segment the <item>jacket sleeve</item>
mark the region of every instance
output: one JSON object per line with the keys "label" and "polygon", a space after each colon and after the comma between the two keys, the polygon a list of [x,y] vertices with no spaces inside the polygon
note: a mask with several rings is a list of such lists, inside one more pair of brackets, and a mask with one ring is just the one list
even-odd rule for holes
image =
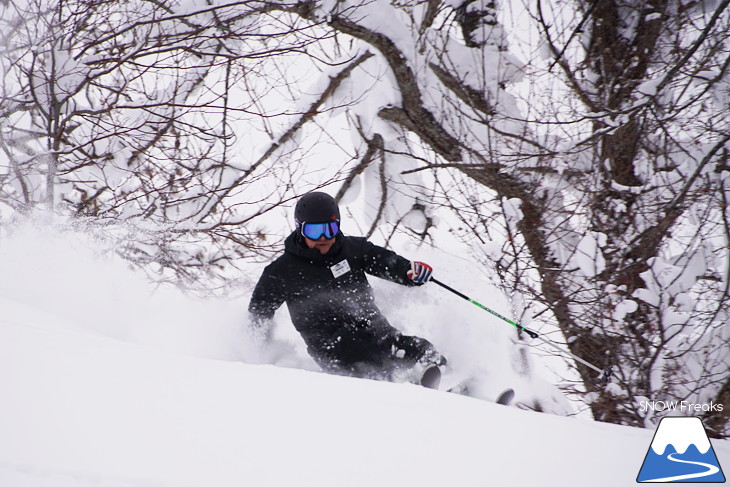
{"label": "jacket sleeve", "polygon": [[254,326],[261,327],[268,326],[269,322],[273,319],[275,312],[285,301],[285,288],[282,279],[274,275],[271,266],[267,266],[264,270],[252,294],[248,309]]}
{"label": "jacket sleeve", "polygon": [[392,251],[379,246],[375,245],[368,241],[363,239],[362,248],[364,259],[364,266],[367,273],[390,281],[409,286],[416,286],[417,284],[407,277],[407,272],[410,268],[410,261]]}

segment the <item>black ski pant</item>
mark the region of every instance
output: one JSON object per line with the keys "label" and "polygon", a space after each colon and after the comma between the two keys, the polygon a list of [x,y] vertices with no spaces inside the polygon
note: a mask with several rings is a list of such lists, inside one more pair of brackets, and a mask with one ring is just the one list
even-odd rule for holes
{"label": "black ski pant", "polygon": [[447,362],[438,352],[432,343],[421,337],[404,335],[390,325],[377,327],[361,325],[357,326],[344,326],[331,336],[323,340],[315,346],[310,345],[307,350],[324,371],[331,373],[364,378],[389,379],[395,371],[413,368],[417,363],[443,365]]}

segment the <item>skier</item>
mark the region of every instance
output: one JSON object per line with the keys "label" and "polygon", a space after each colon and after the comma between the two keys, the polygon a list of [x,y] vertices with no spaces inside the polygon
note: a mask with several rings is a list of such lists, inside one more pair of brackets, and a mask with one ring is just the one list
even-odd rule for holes
{"label": "skier", "polygon": [[418,337],[404,335],[391,326],[375,304],[373,291],[366,277],[366,273],[407,286],[419,286],[429,281],[432,271],[430,266],[421,262],[411,262],[391,251],[375,245],[361,237],[345,236],[340,229],[340,211],[334,199],[324,192],[311,192],[301,197],[295,207],[295,231],[287,237],[283,254],[265,268],[253,292],[249,307],[253,325],[263,329],[264,336],[268,336],[270,322],[278,308],[286,301],[293,324],[305,341],[309,353],[322,369],[330,373],[373,379],[398,380],[402,373],[427,371],[429,376],[447,361],[428,340]]}

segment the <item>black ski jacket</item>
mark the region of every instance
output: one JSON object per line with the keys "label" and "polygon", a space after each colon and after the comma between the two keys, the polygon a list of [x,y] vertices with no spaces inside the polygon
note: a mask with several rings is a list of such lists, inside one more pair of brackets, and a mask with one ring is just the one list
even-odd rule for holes
{"label": "black ski jacket", "polygon": [[351,339],[353,334],[365,336],[377,342],[398,333],[387,321],[375,304],[372,289],[365,275],[369,274],[408,286],[417,285],[406,276],[411,262],[391,251],[375,245],[361,237],[350,237],[339,234],[335,243],[328,253],[323,255],[317,249],[309,249],[296,231],[286,239],[284,253],[265,268],[253,292],[249,307],[255,321],[264,322],[273,318],[275,311],[286,301],[292,321],[315,358],[327,356],[332,344],[342,339],[344,332]]}

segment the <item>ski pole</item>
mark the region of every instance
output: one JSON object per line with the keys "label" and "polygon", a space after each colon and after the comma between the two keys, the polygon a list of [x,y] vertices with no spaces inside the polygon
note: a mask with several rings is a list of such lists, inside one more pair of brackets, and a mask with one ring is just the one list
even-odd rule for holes
{"label": "ski pole", "polygon": [[568,350],[543,337],[535,331],[528,329],[516,322],[507,318],[486,306],[472,299],[460,292],[440,281],[432,277],[430,281],[438,285],[484,310],[488,312],[527,334],[532,338],[536,338],[550,346],[567,355],[595,371],[601,374],[600,384],[604,385],[607,384],[613,372],[611,366],[602,369],[579,357]]}

